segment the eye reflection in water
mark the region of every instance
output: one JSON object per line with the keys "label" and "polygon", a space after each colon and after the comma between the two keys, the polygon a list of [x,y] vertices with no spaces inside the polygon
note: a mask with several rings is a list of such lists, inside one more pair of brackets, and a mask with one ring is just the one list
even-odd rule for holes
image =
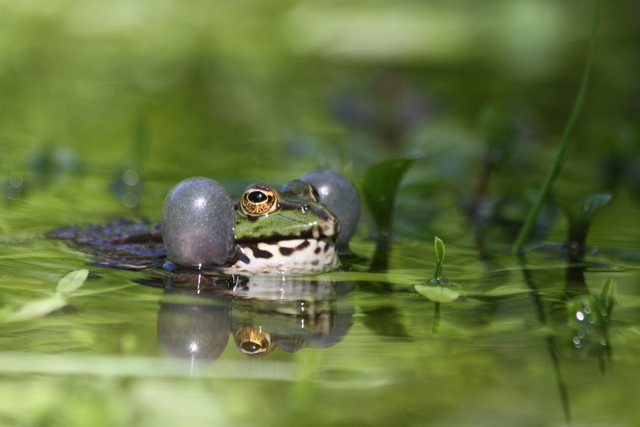
{"label": "eye reflection in water", "polygon": [[[231,336],[238,350],[247,356],[260,357],[270,354],[277,348],[287,352],[295,352],[307,347],[323,348],[331,346],[341,340],[351,328],[354,308],[345,298],[354,287],[352,283],[344,282],[336,283],[298,278],[269,277],[233,278],[207,278],[203,281],[203,275],[180,274],[168,278],[163,282],[164,296],[160,304],[157,325],[159,344],[170,357],[207,363],[216,360],[225,349]],[[157,287],[161,283],[152,283]]]}

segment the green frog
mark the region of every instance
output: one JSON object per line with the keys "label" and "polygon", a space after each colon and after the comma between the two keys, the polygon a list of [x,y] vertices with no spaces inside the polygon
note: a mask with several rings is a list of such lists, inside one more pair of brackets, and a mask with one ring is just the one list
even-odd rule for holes
{"label": "green frog", "polygon": [[228,274],[268,274],[277,273],[300,274],[317,272],[334,269],[339,265],[337,243],[341,228],[340,221],[328,208],[319,202],[312,186],[302,181],[297,180],[283,185],[281,192],[266,184],[255,184],[248,187],[243,193],[237,205],[235,219],[235,242],[237,246],[237,260],[221,271]]}
{"label": "green frog", "polygon": [[[80,247],[103,256],[97,265],[131,269],[145,268],[166,260],[165,267],[171,270],[181,267],[204,272],[236,275],[311,274],[334,269],[339,266],[338,252],[345,249],[358,224],[361,206],[354,185],[341,175],[330,171],[315,171],[284,185],[280,191],[267,184],[252,184],[246,188],[237,202],[233,202],[221,184],[207,178],[191,178],[181,182],[170,191],[164,202],[161,225],[153,227],[135,223],[117,223],[100,227],[92,226],[84,230],[73,228],[55,230],[51,237],[71,239]],[[143,254],[142,258],[123,257],[122,254]]]}

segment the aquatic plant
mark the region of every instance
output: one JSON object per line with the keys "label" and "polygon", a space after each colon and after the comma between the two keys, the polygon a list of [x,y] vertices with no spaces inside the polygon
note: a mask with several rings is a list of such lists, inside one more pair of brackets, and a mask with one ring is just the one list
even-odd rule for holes
{"label": "aquatic plant", "polygon": [[579,91],[568,120],[565,127],[557,150],[535,202],[516,240],[513,245],[512,252],[519,252],[529,238],[543,205],[547,200],[552,186],[566,160],[566,151],[568,147],[569,139],[572,133],[585,101],[589,79],[594,58],[595,50],[595,43],[598,27],[600,0],[594,0],[594,7],[586,63]]}
{"label": "aquatic plant", "polygon": [[598,295],[588,294],[578,296],[567,301],[566,308],[567,323],[570,329],[570,345],[576,351],[599,360],[601,372],[605,370],[607,361],[611,358],[611,345],[609,341],[609,330],[613,324],[611,318],[615,301],[615,296],[617,285],[614,280],[608,279]]}
{"label": "aquatic plant", "polygon": [[374,221],[376,230],[376,250],[370,266],[370,271],[381,271],[386,269],[388,262],[388,254],[391,240],[393,213],[398,188],[407,171],[417,159],[409,158],[388,159],[373,165],[365,172],[364,181],[362,188],[365,203]]}
{"label": "aquatic plant", "polygon": [[603,193],[587,197],[580,205],[575,205],[561,199],[557,200],[564,212],[568,223],[568,237],[565,246],[566,251],[572,261],[580,261],[583,259],[586,246],[586,239],[590,228],[597,214],[603,206],[607,204],[612,198],[611,193]]}
{"label": "aquatic plant", "polygon": [[69,273],[61,278],[56,287],[56,293],[50,296],[33,300],[21,305],[5,315],[2,319],[3,322],[13,322],[26,321],[46,316],[67,306],[68,302],[67,297],[80,288],[84,284],[90,272],[86,268]]}
{"label": "aquatic plant", "polygon": [[433,277],[424,284],[417,284],[413,286],[420,295],[424,296],[437,303],[445,303],[452,302],[467,294],[460,287],[452,282],[442,272],[445,255],[445,246],[443,241],[436,236],[434,240],[434,244],[436,256],[436,264]]}

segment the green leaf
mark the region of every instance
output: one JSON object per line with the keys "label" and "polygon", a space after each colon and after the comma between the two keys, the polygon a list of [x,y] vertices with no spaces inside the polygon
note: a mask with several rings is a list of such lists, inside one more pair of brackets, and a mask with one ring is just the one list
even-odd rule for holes
{"label": "green leaf", "polygon": [[517,135],[517,129],[514,119],[507,109],[494,105],[488,105],[483,108],[480,114],[479,122],[487,147],[495,151],[491,161],[496,164],[510,152],[513,151]]}
{"label": "green leaf", "polygon": [[363,188],[364,198],[378,230],[382,234],[387,234],[391,231],[392,216],[397,190],[406,172],[416,159],[406,158],[398,158],[396,159],[389,159],[371,166],[365,173]]}
{"label": "green leaf", "polygon": [[436,255],[436,266],[434,274],[434,278],[437,279],[442,276],[442,268],[445,256],[445,246],[442,240],[436,236],[434,243]]}
{"label": "green leaf", "polygon": [[70,273],[65,276],[59,281],[57,286],[56,291],[59,295],[66,294],[70,293],[80,288],[86,280],[88,276],[89,272],[87,269],[82,269]]}
{"label": "green leaf", "polygon": [[603,193],[591,196],[586,199],[583,204],[582,216],[583,220],[588,223],[592,223],[596,215],[600,208],[609,202],[612,198],[612,194],[608,193]]}
{"label": "green leaf", "polygon": [[518,253],[530,237],[541,209],[549,195],[554,182],[559,174],[566,159],[565,155],[569,142],[570,137],[577,122],[583,106],[586,96],[587,88],[595,51],[596,39],[598,25],[600,12],[600,2],[595,0],[586,63],[579,91],[563,133],[557,150],[535,202],[528,215],[513,245],[512,249],[513,253]]}
{"label": "green leaf", "polygon": [[608,279],[605,283],[601,291],[600,296],[600,300],[605,307],[607,311],[606,316],[610,317],[612,312],[615,301],[614,297],[616,292],[617,284],[614,280]]}
{"label": "green leaf", "polygon": [[413,286],[417,292],[421,295],[435,302],[444,303],[449,303],[454,301],[465,295],[463,291],[454,289],[451,287],[437,286],[421,285],[417,284]]}
{"label": "green leaf", "polygon": [[45,316],[66,306],[67,304],[66,299],[60,296],[54,296],[48,298],[31,301],[19,307],[7,316],[4,320],[5,323],[11,322],[26,321]]}

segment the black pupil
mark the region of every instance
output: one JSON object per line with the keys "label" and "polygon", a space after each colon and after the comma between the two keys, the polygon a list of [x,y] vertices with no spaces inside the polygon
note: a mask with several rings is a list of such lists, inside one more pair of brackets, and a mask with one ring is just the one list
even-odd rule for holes
{"label": "black pupil", "polygon": [[251,191],[247,196],[247,198],[250,202],[255,203],[259,203],[263,202],[267,199],[267,195],[264,193],[260,191]]}
{"label": "black pupil", "polygon": [[250,341],[246,341],[241,344],[241,346],[244,351],[252,353],[257,351],[261,349],[261,348],[260,344],[255,342]]}

